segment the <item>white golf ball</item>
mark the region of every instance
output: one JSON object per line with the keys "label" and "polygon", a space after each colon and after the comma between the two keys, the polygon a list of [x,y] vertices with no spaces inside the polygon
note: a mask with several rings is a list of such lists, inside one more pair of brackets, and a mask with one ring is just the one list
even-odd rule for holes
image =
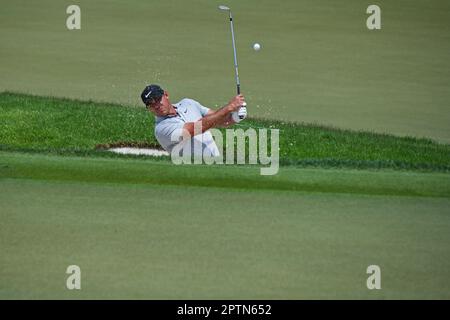
{"label": "white golf ball", "polygon": [[261,45],[259,43],[255,43],[253,46],[253,48],[255,51],[259,51],[261,49]]}

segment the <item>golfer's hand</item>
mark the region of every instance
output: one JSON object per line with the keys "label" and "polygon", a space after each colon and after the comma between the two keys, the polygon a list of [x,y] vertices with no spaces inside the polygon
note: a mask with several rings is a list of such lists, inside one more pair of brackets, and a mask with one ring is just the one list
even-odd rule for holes
{"label": "golfer's hand", "polygon": [[245,99],[243,95],[242,94],[235,96],[228,104],[228,106],[229,112],[233,112],[238,111],[241,106],[245,105]]}

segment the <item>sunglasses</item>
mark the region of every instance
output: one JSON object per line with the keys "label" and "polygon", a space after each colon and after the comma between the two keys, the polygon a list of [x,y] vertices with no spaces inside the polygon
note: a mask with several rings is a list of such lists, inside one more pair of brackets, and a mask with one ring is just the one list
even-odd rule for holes
{"label": "sunglasses", "polygon": [[162,96],[158,97],[155,97],[148,100],[147,101],[147,107],[151,108],[152,107],[157,104],[162,100]]}

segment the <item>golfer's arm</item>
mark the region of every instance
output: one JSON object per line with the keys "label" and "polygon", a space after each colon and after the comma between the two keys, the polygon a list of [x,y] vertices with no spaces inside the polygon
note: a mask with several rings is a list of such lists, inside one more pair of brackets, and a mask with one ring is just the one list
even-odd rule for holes
{"label": "golfer's arm", "polygon": [[[190,136],[194,136],[196,134],[200,134],[208,130],[208,129],[225,125],[227,122],[231,121],[231,110],[229,105],[227,105],[216,111],[212,111],[208,112],[206,116],[196,122],[189,122],[184,125],[183,129],[189,132]],[[198,127],[198,132],[194,132],[194,128],[196,123],[200,128],[200,122],[201,124],[201,131]]]}
{"label": "golfer's arm", "polygon": [[[217,128],[225,128],[230,126],[231,125],[235,124],[236,123],[232,120],[232,116],[230,112],[222,121],[215,126]],[[207,114],[208,115],[215,113],[217,111],[211,110],[209,110]]]}

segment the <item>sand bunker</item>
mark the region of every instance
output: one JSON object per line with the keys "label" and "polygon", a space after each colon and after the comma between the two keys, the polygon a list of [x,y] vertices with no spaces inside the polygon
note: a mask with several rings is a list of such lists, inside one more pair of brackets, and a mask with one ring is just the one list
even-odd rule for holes
{"label": "sand bunker", "polygon": [[117,148],[113,148],[109,149],[109,151],[121,154],[146,155],[149,156],[169,156],[169,153],[163,150],[153,149],[144,148],[124,147],[119,147]]}

